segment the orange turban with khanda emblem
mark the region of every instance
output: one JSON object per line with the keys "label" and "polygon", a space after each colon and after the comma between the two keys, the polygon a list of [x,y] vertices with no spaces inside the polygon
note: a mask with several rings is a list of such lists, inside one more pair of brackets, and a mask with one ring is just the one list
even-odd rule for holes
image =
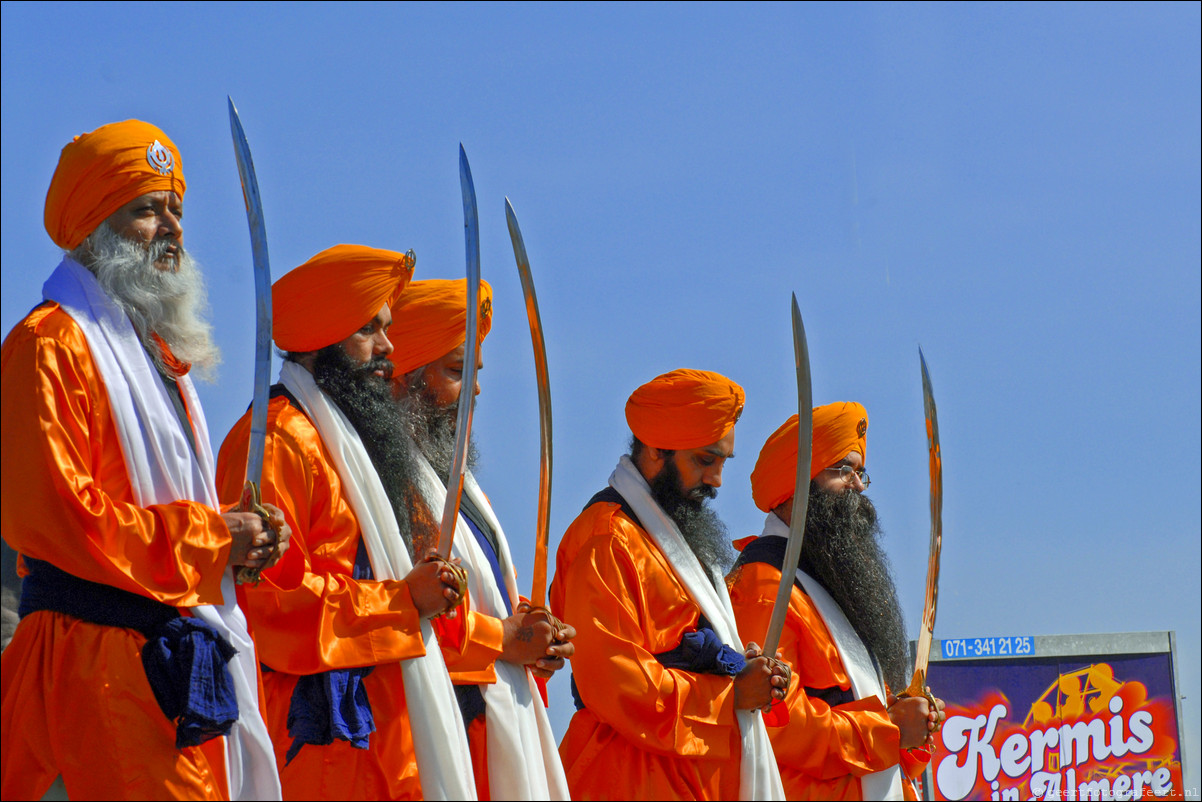
{"label": "orange turban with khanda emblem", "polygon": [[310,352],[343,341],[373,319],[386,304],[392,309],[412,276],[415,260],[412,251],[405,253],[359,245],[340,244],[319,253],[275,282],[272,289],[273,338],[278,347],[288,352]]}
{"label": "orange turban with khanda emblem", "polygon": [[742,413],[746,396],[742,387],[718,373],[687,369],[680,369],[662,375],[639,387],[630,397],[625,408],[626,418],[633,434],[643,443],[654,448],[670,450],[700,448],[715,443],[732,430]]}
{"label": "orange turban with khanda emblem", "polygon": [[[438,360],[463,344],[466,338],[467,306],[467,278],[457,280],[433,279],[412,282],[401,295],[392,311],[393,323],[388,335],[395,349],[391,357],[395,367],[395,380]],[[488,282],[481,280],[478,295],[479,313],[477,325],[477,340],[481,344],[491,329],[492,315],[492,290]]]}
{"label": "orange turban with khanda emblem", "polygon": [[[866,410],[861,404],[853,402],[838,402],[813,408],[813,433],[810,475],[811,480],[825,469],[839,462],[850,452],[857,451],[866,460],[866,436],[868,421]],[[753,498],[757,507],[767,513],[793,497],[796,476],[797,448],[799,418],[796,413],[774,432],[764,444],[751,475]]]}
{"label": "orange turban with khanda emblem", "polygon": [[74,250],[105,220],[127,203],[142,195],[157,191],[174,191],[182,200],[186,187],[179,152],[174,143],[156,126],[137,120],[128,120],[103,126],[91,132],[79,135],[63,148],[47,194],[44,212],[44,225],[52,240],[64,250]]}

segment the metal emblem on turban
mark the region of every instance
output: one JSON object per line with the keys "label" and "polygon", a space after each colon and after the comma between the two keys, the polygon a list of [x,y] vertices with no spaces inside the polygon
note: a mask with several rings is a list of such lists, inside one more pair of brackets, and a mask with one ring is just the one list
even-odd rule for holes
{"label": "metal emblem on turban", "polygon": [[743,413],[744,405],[740,405],[735,412],[734,417],[734,423],[737,424]]}
{"label": "metal emblem on turban", "polygon": [[174,157],[171,151],[163,145],[156,139],[147,149],[146,157],[149,165],[157,172],[162,175],[167,175],[171,173],[174,167]]}
{"label": "metal emblem on turban", "polygon": [[865,437],[867,428],[867,423],[866,419],[862,418],[858,422],[856,431],[857,433],[857,437],[861,438]]}
{"label": "metal emblem on turban", "polygon": [[481,302],[479,308],[479,313],[480,317],[485,318],[491,317],[492,309],[492,302],[491,298],[484,298]]}

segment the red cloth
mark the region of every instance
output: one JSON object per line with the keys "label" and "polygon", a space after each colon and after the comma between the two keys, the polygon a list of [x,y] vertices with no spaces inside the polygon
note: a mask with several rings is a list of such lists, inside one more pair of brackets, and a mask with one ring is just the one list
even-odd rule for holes
{"label": "red cloth", "polygon": [[[218,512],[193,501],[136,507],[106,390],[79,326],[53,302],[37,308],[6,337],[0,357],[0,409],[5,442],[0,454],[3,476],[0,531],[11,548],[89,581],[106,584],[181,608],[222,602],[220,586],[232,541]],[[175,749],[175,726],[164,717],[147,682],[139,653],[145,637],[132,630],[95,625],[43,610],[23,619],[2,659],[2,734],[0,738],[0,789],[4,798],[39,798],[60,772],[71,798],[221,798],[226,795],[223,738],[217,738],[198,748]]]}
{"label": "red cloth", "polygon": [[549,597],[553,614],[577,627],[572,669],[577,688],[587,707],[575,713],[560,749],[571,795],[579,799],[737,799],[739,791],[741,747],[731,678],[665,668],[653,656],[678,646],[684,633],[695,631],[700,611],[648,535],[624,514],[616,503],[591,504],[571,525],[560,543]]}
{"label": "red cloth", "polygon": [[[788,800],[858,800],[863,798],[859,777],[898,764],[906,753],[900,750],[900,733],[876,696],[834,707],[805,693],[805,687],[822,689],[836,687],[849,691],[851,684],[826,625],[808,596],[794,585],[779,648],[794,670],[794,680],[785,702],[788,713],[787,722],[766,721]],[[766,563],[747,563],[735,569],[730,578],[730,594],[740,632],[746,639],[760,641],[766,632],[782,573]],[[923,766],[905,760],[903,768],[912,778],[920,774]],[[917,799],[910,782],[901,783],[907,799]]]}

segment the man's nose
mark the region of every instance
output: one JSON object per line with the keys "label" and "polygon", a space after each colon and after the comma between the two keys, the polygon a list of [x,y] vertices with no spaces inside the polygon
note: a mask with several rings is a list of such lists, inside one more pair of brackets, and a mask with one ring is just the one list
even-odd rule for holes
{"label": "man's nose", "polygon": [[379,331],[374,336],[375,341],[374,343],[373,354],[377,356],[388,356],[393,352],[394,347],[391,341],[383,331]]}

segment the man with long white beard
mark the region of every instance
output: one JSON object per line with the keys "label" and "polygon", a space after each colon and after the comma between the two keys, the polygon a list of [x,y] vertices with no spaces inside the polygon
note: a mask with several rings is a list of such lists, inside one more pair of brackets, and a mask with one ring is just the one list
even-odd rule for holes
{"label": "man with long white beard", "polygon": [[[386,336],[398,298],[413,273],[414,255],[356,245],[338,245],[323,251],[279,279],[273,287],[273,337],[286,356],[268,411],[262,495],[280,506],[293,529],[295,548],[244,597],[264,665],[268,723],[276,747],[285,799],[475,799],[470,753],[452,686],[430,620],[461,604],[461,577],[444,562],[430,558],[427,546],[409,524],[416,469],[405,416],[391,395],[392,346]],[[249,411],[230,431],[219,454],[218,481],[222,497],[234,499],[240,492],[250,433]]]}
{"label": "man with long white beard", "polygon": [[726,377],[707,371],[675,370],[636,389],[625,408],[633,438],[630,454],[621,458],[605,489],[595,495],[563,536],[550,595],[552,611],[566,621],[591,622],[576,635],[572,680],[578,707],[560,749],[573,797],[594,799],[783,799],[775,759],[758,711],[783,698],[788,685],[788,667],[764,656],[753,642],[743,647],[723,578],[733,556],[721,521],[706,505],[721,484],[724,463],[734,455],[735,426],[744,406],[744,390]]}
{"label": "man with long white beard", "polygon": [[278,510],[270,506],[268,526],[255,513],[219,512],[208,432],[190,376],[211,377],[219,359],[205,314],[205,294],[200,272],[183,247],[181,221],[185,183],[178,150],[161,130],[131,119],[81,135],[63,149],[45,202],[45,228],[67,255],[43,286],[44,301],[8,334],[0,359],[4,437],[0,532],[22,559],[21,621],[3,657],[0,790],[5,798],[39,798],[59,776],[71,798],[158,799],[279,798],[280,788],[269,738],[260,713],[256,653],[236,601],[232,566],[268,567],[287,547],[290,532]]}
{"label": "man with long white beard", "polygon": [[[910,663],[901,612],[887,558],[879,544],[880,530],[874,505],[863,493],[870,481],[865,469],[868,416],[861,404],[842,402],[814,408],[810,493],[802,550],[791,594],[780,649],[797,671],[798,683],[789,691],[783,713],[766,722],[788,799],[917,799],[912,782],[929,760],[931,737],[943,719],[941,700],[933,710],[925,697],[896,698],[889,689],[908,686]],[[766,632],[780,582],[796,477],[798,415],[793,416],[767,439],[751,477],[754,501],[767,515],[762,535],[735,542],[742,552],[730,577],[730,595],[741,630],[750,638]]]}
{"label": "man with long white beard", "polygon": [[[490,503],[473,476],[476,459],[473,434],[453,551],[469,570],[470,611],[464,623],[470,648],[447,657],[472,750],[477,792],[480,799],[566,799],[569,792],[541,694],[529,675],[545,681],[572,656],[575,630],[519,598],[509,544]],[[443,508],[451,465],[466,349],[466,279],[413,281],[402,294],[394,311],[389,337],[394,345],[394,388],[410,422],[412,438],[420,453],[416,487],[421,502],[410,507],[418,527],[423,520],[431,538],[438,538],[434,518]],[[492,326],[492,292],[487,282],[481,282],[477,331],[480,347]],[[473,396],[481,392],[477,381]]]}

